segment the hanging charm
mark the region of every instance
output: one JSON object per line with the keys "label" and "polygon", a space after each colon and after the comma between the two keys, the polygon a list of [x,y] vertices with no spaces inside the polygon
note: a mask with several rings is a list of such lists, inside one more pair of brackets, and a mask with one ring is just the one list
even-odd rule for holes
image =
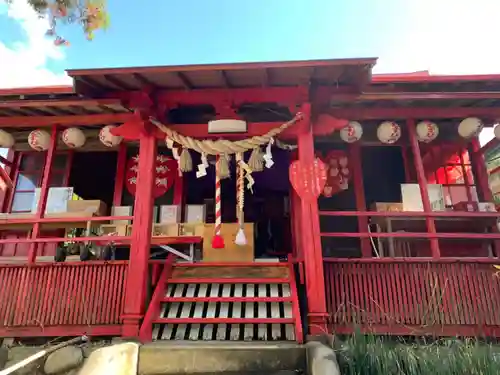
{"label": "hanging charm", "polygon": [[201,162],[199,163],[197,167],[198,169],[196,173],[196,177],[199,178],[206,176],[207,174],[206,170],[209,166],[209,165],[206,153],[202,153],[201,156]]}
{"label": "hanging charm", "polygon": [[236,195],[237,199],[237,216],[239,228],[235,240],[235,244],[239,246],[243,246],[247,244],[247,240],[244,231],[244,174],[245,172],[242,166],[243,161],[243,157],[242,153],[236,153],[237,169],[237,174],[238,174],[236,187],[237,187]]}
{"label": "hanging charm", "polygon": [[261,147],[257,147],[252,150],[250,157],[248,161],[248,164],[252,171],[259,172],[263,171],[264,165],[264,161],[262,152],[260,148]]}
{"label": "hanging charm", "polygon": [[178,168],[178,175],[182,177],[182,173],[180,165],[180,156],[178,152],[178,149],[174,146],[174,142],[171,138],[167,136],[165,139],[166,146],[171,150],[174,160],[176,160]]}
{"label": "hanging charm", "polygon": [[217,155],[216,165],[215,182],[215,222],[214,235],[212,241],[212,248],[216,249],[220,249],[225,247],[224,240],[221,234],[222,223],[221,206],[221,190],[220,167],[220,157],[221,156]]}
{"label": "hanging charm", "polygon": [[263,157],[263,158],[265,162],[265,167],[269,169],[270,168],[274,165],[271,148],[273,143],[274,143],[274,139],[272,137],[266,147],[266,151],[264,156]]}

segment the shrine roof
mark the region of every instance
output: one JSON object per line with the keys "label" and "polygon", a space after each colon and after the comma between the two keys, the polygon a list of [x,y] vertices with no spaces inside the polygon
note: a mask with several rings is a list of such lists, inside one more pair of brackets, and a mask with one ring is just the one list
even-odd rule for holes
{"label": "shrine roof", "polygon": [[239,88],[264,87],[284,87],[308,84],[312,81],[325,85],[361,84],[370,82],[372,68],[377,61],[373,57],[362,59],[346,59],[253,63],[246,63],[226,64],[142,67],[78,70],[69,70],[68,75],[74,79],[74,87],[76,92],[85,94],[105,91],[126,90],[139,90],[145,85],[164,90],[196,89]]}

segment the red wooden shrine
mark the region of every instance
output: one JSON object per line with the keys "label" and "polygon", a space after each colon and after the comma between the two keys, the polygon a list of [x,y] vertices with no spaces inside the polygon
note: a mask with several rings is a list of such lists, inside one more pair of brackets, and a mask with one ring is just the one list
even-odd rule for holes
{"label": "red wooden shrine", "polygon": [[[466,118],[491,128],[500,116],[500,75],[476,76],[433,76],[426,73],[371,76],[374,58],[298,62],[79,70],[68,71],[74,86],[0,90],[0,117],[1,143],[12,138],[14,144],[1,159],[0,276],[0,337],[92,335],[137,337],[144,341],[155,339],[277,339],[281,336],[301,342],[307,334],[350,333],[357,327],[368,332],[399,335],[469,335],[500,336],[500,279],[495,275],[500,249],[496,210],[490,210],[492,201],[483,153],[498,143],[496,139],[480,148],[477,128],[461,128]],[[156,205],[178,205],[185,219],[189,202],[213,197],[213,180],[205,190],[194,176],[199,160],[193,158],[193,173],[177,173],[177,150],[167,147],[158,122],[187,138],[235,141],[265,134],[300,114],[300,119],[274,139],[288,145],[280,148],[286,162],[272,166],[286,178],[283,206],[267,199],[262,212],[257,210],[258,200],[275,195],[271,173],[260,179],[254,170],[255,194],[245,191],[245,215],[282,224],[262,230],[255,223],[255,245],[252,260],[217,259],[217,249],[207,249],[205,232],[158,232]],[[69,187],[81,198],[63,213],[50,213],[51,189]],[[236,220],[229,208],[236,186],[222,181],[222,227],[230,231]],[[209,132],[208,123],[216,119],[237,119],[246,121],[245,131]],[[76,127],[85,135],[85,145],[69,149],[61,139],[61,132]],[[27,140],[34,129],[46,130],[50,138],[39,140],[44,151],[34,151]],[[440,132],[434,140],[419,133],[419,122],[432,121]],[[258,240],[264,232],[277,241],[271,251]],[[398,133],[394,142],[384,135],[386,120]],[[348,130],[348,141],[342,141],[341,130],[356,121],[361,127]],[[98,138],[104,127],[111,125],[109,129],[109,141],[105,146]],[[206,179],[213,178],[214,160],[208,155]],[[62,256],[61,244],[71,243],[75,252]],[[90,254],[88,244],[99,244],[101,253]],[[226,254],[240,251],[226,240]],[[133,211],[119,212],[118,207],[133,207]],[[99,202],[95,208],[83,207],[89,202]],[[207,216],[214,216],[213,208],[206,206]],[[85,231],[75,238],[74,228]],[[215,327],[213,333],[206,333],[206,326]],[[193,254],[203,248],[201,259]],[[156,250],[169,250],[157,257]],[[243,327],[239,334],[231,327]]]}

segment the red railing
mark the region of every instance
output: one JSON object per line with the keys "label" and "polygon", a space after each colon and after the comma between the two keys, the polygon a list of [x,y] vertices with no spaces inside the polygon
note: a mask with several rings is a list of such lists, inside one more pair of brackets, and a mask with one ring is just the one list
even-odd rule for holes
{"label": "red railing", "polygon": [[0,336],[67,336],[83,334],[94,335],[120,335],[121,331],[120,317],[122,313],[128,263],[124,261],[104,262],[92,261],[94,262],[49,263],[26,265],[0,265]]}
{"label": "red railing", "polygon": [[494,266],[498,263],[491,259],[473,260],[446,258],[438,260],[417,258],[347,259],[338,259],[326,258],[324,264],[327,300],[331,321],[331,329],[336,333],[349,333],[358,328],[362,330],[379,334],[452,336],[460,335],[500,337],[500,279]]}

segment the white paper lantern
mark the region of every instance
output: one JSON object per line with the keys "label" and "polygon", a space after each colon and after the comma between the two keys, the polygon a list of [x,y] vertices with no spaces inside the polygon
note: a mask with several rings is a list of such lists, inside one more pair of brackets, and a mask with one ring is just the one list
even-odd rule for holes
{"label": "white paper lantern", "polygon": [[391,121],[385,121],[378,126],[377,131],[377,136],[379,140],[383,143],[388,144],[392,144],[398,141],[401,136],[401,130],[400,126],[396,123]]}
{"label": "white paper lantern", "polygon": [[480,133],[483,128],[483,123],[479,118],[471,117],[465,119],[461,121],[458,127],[458,132],[461,137],[466,138],[471,138],[476,136]]}
{"label": "white paper lantern", "polygon": [[436,139],[439,133],[439,129],[437,125],[434,123],[430,121],[422,121],[417,124],[416,128],[416,132],[418,140],[422,142],[428,143]]}
{"label": "white paper lantern", "polygon": [[0,148],[11,148],[15,143],[14,137],[9,133],[5,131],[0,129]]}
{"label": "white paper lantern", "polygon": [[340,137],[344,142],[351,143],[358,141],[361,137],[363,133],[363,129],[360,123],[355,121],[350,121],[352,122],[349,122],[347,126],[346,126],[340,130]]}
{"label": "white paper lantern", "polygon": [[123,138],[120,136],[116,136],[111,133],[112,128],[113,129],[117,127],[113,125],[109,125],[102,128],[99,134],[99,138],[100,140],[105,146],[110,147],[114,147],[118,145],[122,142]]}
{"label": "white paper lantern", "polygon": [[500,125],[498,124],[496,124],[494,128],[494,136],[498,139],[500,140]]}
{"label": "white paper lantern", "polygon": [[66,146],[70,148],[78,148],[82,147],[85,143],[86,139],[86,137],[82,130],[78,129],[80,128],[72,127],[74,128],[68,128],[63,131],[62,135],[62,139]]}
{"label": "white paper lantern", "polygon": [[28,137],[28,142],[31,148],[32,148],[37,151],[44,151],[49,150],[51,137],[49,133],[43,130],[38,129],[31,132]]}

